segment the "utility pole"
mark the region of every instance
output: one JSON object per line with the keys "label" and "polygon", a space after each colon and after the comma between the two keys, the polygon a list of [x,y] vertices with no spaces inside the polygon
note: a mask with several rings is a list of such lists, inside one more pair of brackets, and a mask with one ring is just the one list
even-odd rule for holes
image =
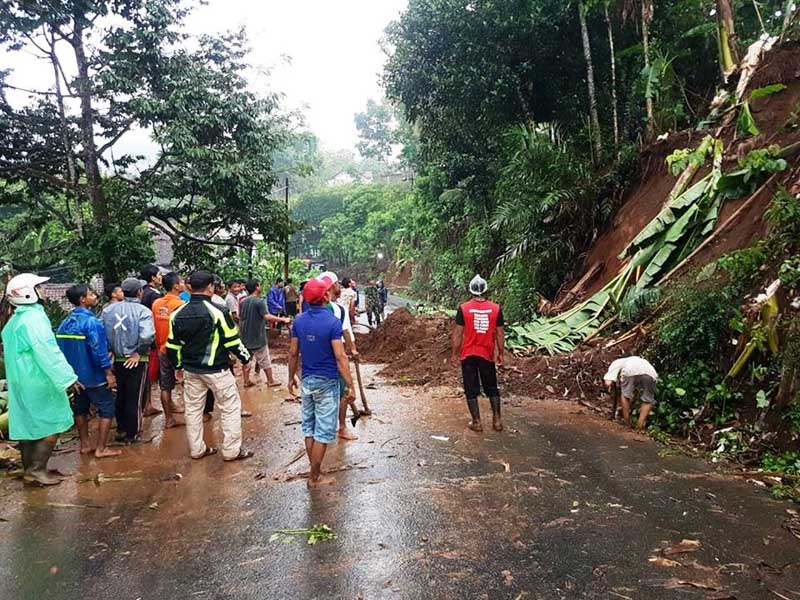
{"label": "utility pole", "polygon": [[284,282],[289,278],[289,250],[291,233],[290,235],[290,225],[291,221],[290,217],[289,200],[289,180],[286,176],[284,189],[285,195],[285,204],[287,221],[286,224],[286,235],[284,257]]}

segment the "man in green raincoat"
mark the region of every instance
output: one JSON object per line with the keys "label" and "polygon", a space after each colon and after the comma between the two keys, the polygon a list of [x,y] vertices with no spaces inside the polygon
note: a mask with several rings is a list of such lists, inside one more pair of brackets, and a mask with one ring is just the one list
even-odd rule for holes
{"label": "man in green raincoat", "polygon": [[58,435],[72,427],[73,417],[66,391],[79,391],[78,378],[58,347],[51,325],[42,305],[36,287],[49,279],[27,273],[14,276],[7,285],[6,295],[15,310],[2,332],[9,398],[9,437],[18,441],[24,469],[23,478],[26,484],[54,485],[62,480],[46,468],[56,443]]}

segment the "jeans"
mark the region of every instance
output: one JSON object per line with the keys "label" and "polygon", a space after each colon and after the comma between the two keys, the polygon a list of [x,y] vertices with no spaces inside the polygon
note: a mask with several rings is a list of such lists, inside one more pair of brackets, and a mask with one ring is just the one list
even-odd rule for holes
{"label": "jeans", "polygon": [[328,444],[334,442],[337,426],[340,395],[340,385],[339,378],[330,378],[315,376],[310,376],[302,379],[301,385],[302,405],[302,431],[305,438],[313,437],[316,442]]}

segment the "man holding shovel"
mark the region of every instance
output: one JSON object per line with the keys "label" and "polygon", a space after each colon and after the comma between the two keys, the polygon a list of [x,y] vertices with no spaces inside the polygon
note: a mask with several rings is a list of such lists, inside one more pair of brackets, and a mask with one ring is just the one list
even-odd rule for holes
{"label": "man holding shovel", "polygon": [[[332,272],[325,272],[318,277],[330,285],[330,300],[327,306],[341,323],[343,334],[343,341],[346,351],[358,369],[359,354],[356,348],[355,340],[349,315],[346,309],[337,303],[342,291],[341,285],[336,274]],[[340,404],[338,418],[339,425],[337,435],[341,439],[349,441],[359,439],[356,435],[348,431],[346,417],[348,402],[346,401],[344,380],[340,379]],[[354,396],[351,405],[354,417],[351,419],[353,426],[361,416],[361,412],[356,408]]]}
{"label": "man holding shovel", "polygon": [[307,455],[311,466],[308,484],[309,489],[336,482],[332,477],[322,477],[321,466],[328,446],[336,438],[337,418],[340,401],[340,376],[346,383],[345,399],[349,402],[354,400],[353,384],[343,344],[341,322],[328,310],[330,279],[318,278],[308,282],[304,289],[304,297],[310,308],[297,317],[292,324],[289,357],[288,387],[291,394],[296,395],[298,366],[301,366],[302,428]]}
{"label": "man holding shovel", "polygon": [[499,305],[489,301],[485,297],[489,284],[477,274],[469,284],[469,290],[474,298],[458,307],[452,338],[452,362],[461,366],[464,388],[468,406],[472,419],[468,426],[474,431],[483,431],[478,404],[478,397],[482,387],[485,395],[489,397],[493,414],[493,428],[497,431],[503,431],[501,416],[501,402],[497,379],[496,365],[504,366],[504,320],[502,311]]}

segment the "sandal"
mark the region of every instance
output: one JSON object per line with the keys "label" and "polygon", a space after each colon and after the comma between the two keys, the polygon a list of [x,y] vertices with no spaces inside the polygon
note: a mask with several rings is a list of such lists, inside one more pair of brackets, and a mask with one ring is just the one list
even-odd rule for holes
{"label": "sandal", "polygon": [[206,449],[203,454],[197,457],[191,457],[195,460],[199,460],[204,458],[210,456],[217,454],[218,450],[216,448],[210,447],[206,447]]}
{"label": "sandal", "polygon": [[238,455],[232,458],[225,458],[223,461],[228,462],[240,460],[244,460],[250,458],[254,456],[254,452],[250,450],[240,449]]}

